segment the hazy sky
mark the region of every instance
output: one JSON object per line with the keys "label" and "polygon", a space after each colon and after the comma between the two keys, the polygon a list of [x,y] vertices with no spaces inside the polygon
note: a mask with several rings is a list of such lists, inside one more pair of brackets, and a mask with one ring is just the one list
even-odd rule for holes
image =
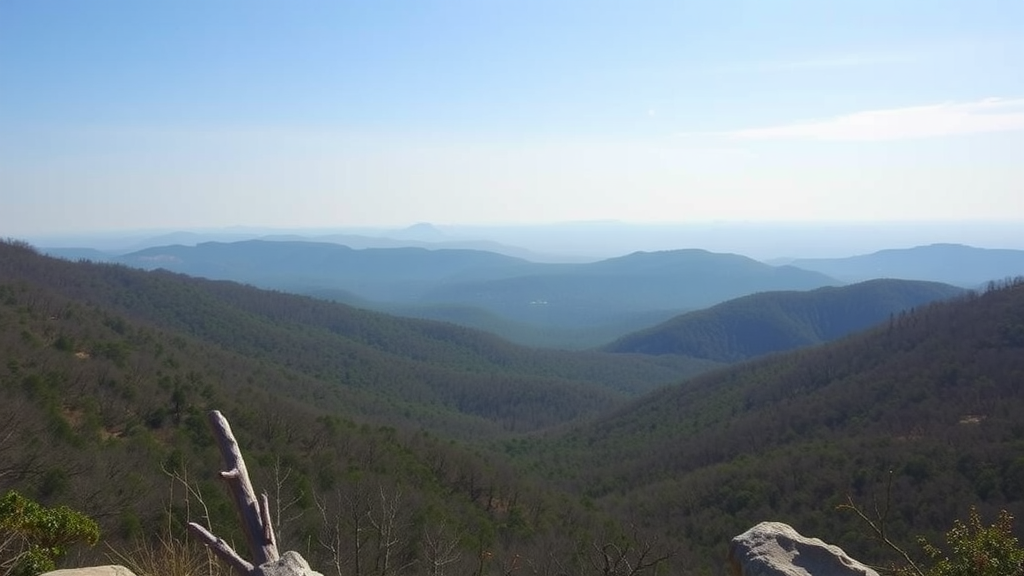
{"label": "hazy sky", "polygon": [[541,222],[606,219],[634,221],[1024,219],[1024,0],[358,0],[0,0],[0,236],[107,229],[184,228],[238,225],[282,227]]}

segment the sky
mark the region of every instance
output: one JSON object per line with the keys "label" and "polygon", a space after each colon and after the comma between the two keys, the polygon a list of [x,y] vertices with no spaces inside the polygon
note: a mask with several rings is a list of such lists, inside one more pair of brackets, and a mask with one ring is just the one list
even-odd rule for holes
{"label": "sky", "polygon": [[288,0],[0,0],[0,237],[89,231],[262,226],[278,228],[533,223],[605,220],[636,222],[1024,221],[1024,0]]}

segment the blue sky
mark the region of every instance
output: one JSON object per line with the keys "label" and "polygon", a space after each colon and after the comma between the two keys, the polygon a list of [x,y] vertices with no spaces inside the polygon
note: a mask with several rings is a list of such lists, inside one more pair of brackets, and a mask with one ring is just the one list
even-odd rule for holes
{"label": "blue sky", "polygon": [[1024,220],[1024,5],[1020,0],[727,0],[714,2],[622,0],[296,0],[0,0],[0,235],[150,228],[397,226],[423,221],[456,224],[618,219],[632,221]]}

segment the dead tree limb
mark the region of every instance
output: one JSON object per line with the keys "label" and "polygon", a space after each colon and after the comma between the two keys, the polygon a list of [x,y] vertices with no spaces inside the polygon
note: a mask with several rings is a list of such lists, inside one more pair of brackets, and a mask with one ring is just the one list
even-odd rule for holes
{"label": "dead tree limb", "polygon": [[194,522],[190,522],[188,526],[191,532],[217,555],[239,573],[248,576],[253,572],[254,568],[253,564],[242,558],[235,552],[227,542],[213,534],[200,525]]}
{"label": "dead tree limb", "polygon": [[209,413],[209,420],[227,470],[219,474],[228,483],[250,552],[250,561],[245,560],[222,539],[215,536],[209,530],[194,522],[189,522],[189,530],[236,570],[242,576],[248,576],[253,573],[254,567],[279,560],[276,538],[271,521],[266,493],[258,500],[253,488],[238,444],[226,419],[220,412],[215,410]]}

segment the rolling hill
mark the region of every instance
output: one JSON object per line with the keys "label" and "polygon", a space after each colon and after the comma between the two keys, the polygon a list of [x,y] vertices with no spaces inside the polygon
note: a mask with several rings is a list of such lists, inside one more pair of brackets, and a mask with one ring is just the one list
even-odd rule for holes
{"label": "rolling hill", "polygon": [[838,283],[825,275],[786,266],[773,267],[739,255],[713,253],[701,250],[678,250],[662,252],[640,252],[592,263],[550,267],[525,275],[487,280],[450,282],[426,293],[423,300],[442,302],[457,302],[487,309],[504,316],[545,325],[580,326],[599,324],[625,312],[641,312],[696,309],[744,295],[767,290],[804,290]]}
{"label": "rolling hill", "polygon": [[238,281],[258,286],[296,291],[328,288],[346,290],[365,298],[383,301],[408,301],[417,299],[423,292],[450,278],[489,278],[494,274],[503,275],[514,274],[516,270],[536,266],[526,260],[478,250],[429,250],[422,248],[367,248],[357,250],[334,243],[251,240],[239,242],[206,242],[191,246],[176,245],[149,248],[118,257],[113,261],[144,269],[162,269],[205,278]]}
{"label": "rolling hill", "polygon": [[923,535],[941,543],[941,531],[975,504],[990,519],[999,508],[1020,516],[1024,509],[1024,427],[1020,418],[1024,408],[1024,277],[979,295],[973,294],[921,307],[882,326],[817,347],[747,362],[659,390],[559,439],[507,447],[510,454],[528,455],[520,465],[539,470],[568,490],[582,492],[590,503],[705,551],[703,558],[733,535],[764,519],[783,521],[841,546],[859,559],[879,565],[886,557],[854,515],[836,510],[849,496],[872,514],[887,511],[887,533],[907,535],[902,542],[913,551],[912,535]]}
{"label": "rolling hill", "polygon": [[442,420],[452,415],[455,423],[471,418],[484,426],[471,434],[477,436],[505,428],[523,430],[560,424],[578,417],[593,415],[627,398],[716,365],[712,362],[692,359],[654,359],[637,354],[627,359],[605,353],[538,350],[513,345],[494,336],[447,323],[401,318],[307,297],[266,291],[225,281],[211,281],[160,270],[148,272],[118,265],[72,262],[46,257],[14,244],[0,244],[0,281],[25,283],[69,299],[101,307],[104,311],[191,337],[229,352],[291,368],[315,379],[317,391],[296,392],[298,401],[318,403],[319,407],[351,412],[353,400],[344,397],[354,391],[370,399],[357,403],[363,410],[403,414],[410,426],[422,418],[434,419],[430,427],[443,428]]}
{"label": "rolling hill", "polygon": [[796,259],[790,264],[808,270],[814,270],[846,282],[857,282],[878,278],[896,278],[940,282],[974,289],[983,286],[986,282],[1024,274],[1024,250],[986,249],[956,244],[934,244],[912,248],[884,250],[870,254],[834,259]]}
{"label": "rolling hill", "polygon": [[436,317],[425,311],[437,305],[450,312],[456,307],[476,310],[469,315],[449,314],[451,321],[477,328],[481,312],[524,326],[524,331],[493,322],[502,334],[517,335],[518,342],[536,346],[552,342],[551,335],[560,331],[564,336],[555,345],[579,348],[571,339],[574,332],[584,329],[605,335],[603,342],[589,341],[591,346],[610,341],[628,331],[664,319],[671,314],[711,305],[735,297],[767,290],[804,290],[838,283],[821,274],[786,266],[774,267],[738,255],[689,250],[634,254],[590,263],[541,264],[485,251],[411,248],[352,249],[338,244],[254,240],[229,243],[208,242],[192,246],[170,246],[150,248],[115,258],[117,262],[146,269],[163,269],[206,278],[229,280],[302,294],[346,293],[344,299],[359,298],[377,310],[395,310],[405,307],[418,316]]}
{"label": "rolling hill", "polygon": [[[577,504],[573,498],[516,473],[482,446],[487,440],[558,428],[577,418],[588,419],[638,393],[715,365],[707,362],[654,361],[638,355],[629,360],[606,354],[530,350],[482,333],[443,323],[402,319],[300,296],[265,291],[229,282],[198,279],[164,271],[145,271],[112,264],[75,263],[47,257],[18,242],[0,242],[0,492],[14,488],[47,505],[60,504],[84,511],[101,523],[105,545],[122,551],[162,538],[184,538],[181,528],[187,519],[219,526],[230,538],[235,514],[215,475],[222,465],[205,421],[205,412],[216,408],[228,415],[258,485],[273,493],[281,542],[319,565],[377,562],[384,536],[358,523],[395,509],[386,537],[388,553],[426,563],[425,538],[455,543],[466,559],[456,568],[465,574],[477,569],[482,548],[498,562],[587,562],[579,553],[599,533],[613,539],[611,519]],[[95,562],[112,549],[106,547],[78,562]],[[358,530],[358,543],[347,537]]]}
{"label": "rolling hill", "polygon": [[895,314],[933,301],[947,299],[963,293],[962,289],[939,283],[897,280],[875,280],[841,287],[826,287],[808,291],[765,292],[735,299],[701,310],[685,314],[653,327],[620,338],[602,350],[613,352],[655,354],[677,354],[726,362],[740,361],[764,354],[789,350],[830,341],[888,320]]}

